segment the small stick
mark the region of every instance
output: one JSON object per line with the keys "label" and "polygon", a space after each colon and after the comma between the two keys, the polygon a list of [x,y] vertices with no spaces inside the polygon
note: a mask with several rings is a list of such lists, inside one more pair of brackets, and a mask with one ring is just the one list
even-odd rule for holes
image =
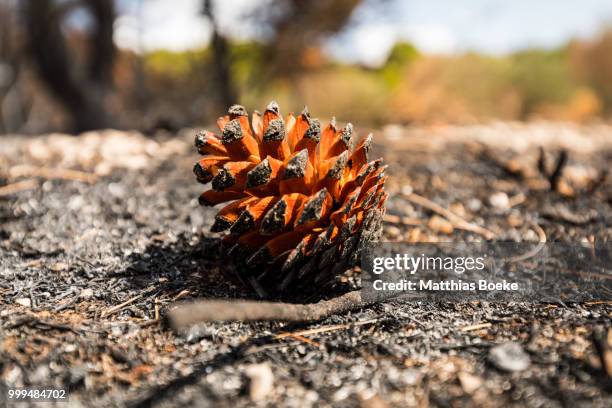
{"label": "small stick", "polygon": [[553,191],[559,191],[559,182],[560,182],[563,170],[568,160],[568,154],[566,150],[561,150],[558,157],[556,162],[555,167],[549,178],[550,185]]}
{"label": "small stick", "polygon": [[568,152],[564,149],[560,151],[555,163],[554,169],[549,173],[548,168],[545,151],[542,146],[539,149],[538,170],[544,178],[545,177],[549,182],[551,191],[559,192],[559,184],[561,179],[562,173],[567,163],[568,159]]}
{"label": "small stick", "polygon": [[41,177],[47,179],[53,179],[74,180],[92,184],[97,180],[97,175],[91,173],[69,169],[53,168],[39,167],[24,165],[20,165],[10,168],[10,176],[14,178],[22,176],[35,177]]}
{"label": "small stick", "polygon": [[38,182],[33,179],[26,180],[10,184],[0,187],[0,197],[8,196],[16,193],[36,188],[38,186]]}
{"label": "small stick", "polygon": [[489,322],[485,322],[487,323],[483,323],[466,326],[461,328],[460,331],[462,332],[466,332],[478,330],[488,328],[492,326],[493,325]]}
{"label": "small stick", "polygon": [[130,304],[139,299],[143,296],[141,294],[129,299],[122,303],[104,311],[102,313],[100,316],[102,318],[107,317],[119,311]]}
{"label": "small stick", "polygon": [[524,254],[514,257],[510,258],[510,262],[520,262],[528,259],[533,257],[539,253],[544,247],[547,241],[547,237],[545,232],[537,223],[533,222],[531,224],[533,228],[538,235],[539,241],[537,246]]}
{"label": "small stick", "polygon": [[495,237],[495,233],[487,229],[471,223],[445,208],[426,198],[415,193],[401,195],[411,202],[426,208],[448,219],[452,223],[455,228],[461,229],[482,235],[485,239],[490,240]]}
{"label": "small stick", "polygon": [[[277,302],[266,302],[235,300],[201,300],[182,304],[171,310],[168,315],[169,323],[176,331],[197,323],[206,322],[229,321],[269,321],[273,320],[291,322],[313,322],[321,320],[329,316],[364,307],[383,300],[382,296],[366,297],[360,289],[329,300],[323,300],[314,304],[296,304]],[[387,296],[391,297],[391,292],[387,292]]]}
{"label": "small stick", "polygon": [[583,304],[589,306],[593,305],[610,304],[612,304],[612,301],[588,301]]}
{"label": "small stick", "polygon": [[282,339],[288,337],[292,337],[317,334],[327,332],[339,330],[375,323],[379,320],[376,318],[363,321],[359,321],[354,323],[340,324],[321,327],[312,329],[308,329],[295,332],[286,332],[280,333],[274,337],[276,339]]}
{"label": "small stick", "polygon": [[293,333],[289,333],[287,337],[291,337],[292,338],[300,341],[313,346],[315,347],[319,347],[322,345],[321,344],[315,341],[302,336],[298,334]]}
{"label": "small stick", "polygon": [[544,149],[541,145],[539,148],[539,153],[537,165],[539,173],[546,178],[548,178],[547,162],[545,153]]}

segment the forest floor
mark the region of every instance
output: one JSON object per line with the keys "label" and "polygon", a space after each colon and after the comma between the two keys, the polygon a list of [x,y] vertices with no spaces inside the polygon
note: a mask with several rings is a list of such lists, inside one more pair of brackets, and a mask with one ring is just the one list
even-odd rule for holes
{"label": "forest floor", "polygon": [[[411,302],[388,301],[311,324],[287,324],[278,322],[201,324],[184,333],[176,333],[163,324],[163,317],[174,302],[201,297],[244,298],[250,294],[224,277],[218,235],[208,232],[216,209],[199,207],[197,197],[204,188],[193,180],[192,167],[198,156],[192,147],[193,131],[184,131],[175,137],[161,134],[150,138],[131,132],[93,132],[77,136],[0,137],[0,387],[68,387],[72,406],[251,406],[254,401],[272,406],[497,406],[508,404],[534,406],[612,406],[612,301],[575,303]],[[610,245],[612,241],[612,182],[606,175],[612,161],[612,126],[602,125],[583,126],[543,122],[529,124],[507,123],[462,127],[402,128],[392,125],[376,133],[374,156],[383,156],[390,169],[385,240],[415,242],[482,239],[477,233],[462,230],[445,218],[407,199],[411,192],[427,198],[469,222],[494,232],[496,240],[537,241],[543,232],[548,241]],[[551,176],[558,153],[566,150],[568,157],[554,192],[537,167],[542,145]],[[0,396],[1,407],[7,402],[4,390]],[[515,369],[516,359],[527,368]]]}

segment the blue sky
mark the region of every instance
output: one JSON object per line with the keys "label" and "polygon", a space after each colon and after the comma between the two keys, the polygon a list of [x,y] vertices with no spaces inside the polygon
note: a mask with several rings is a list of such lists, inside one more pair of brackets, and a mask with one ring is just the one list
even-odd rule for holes
{"label": "blue sky", "polygon": [[[594,36],[606,25],[612,26],[612,0],[382,0],[367,0],[355,13],[347,29],[326,44],[326,48],[331,55],[341,60],[376,65],[384,61],[391,46],[398,40],[411,41],[424,52],[444,54],[473,50],[497,55],[529,47],[555,47],[574,37],[587,38]],[[119,0],[121,15],[116,27],[116,40],[121,47],[148,50],[162,48],[177,50],[192,48],[207,43],[211,31],[206,21],[199,13],[202,0]],[[237,38],[250,38],[259,36],[261,32],[243,17],[265,0],[216,0],[220,23],[225,32]]]}

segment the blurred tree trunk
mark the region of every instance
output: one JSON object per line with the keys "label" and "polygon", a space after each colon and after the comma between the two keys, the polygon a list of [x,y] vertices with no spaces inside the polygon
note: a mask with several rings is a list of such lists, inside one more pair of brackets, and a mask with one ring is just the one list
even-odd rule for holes
{"label": "blurred tree trunk", "polygon": [[[270,26],[275,34],[266,48],[266,58],[269,68],[268,76],[275,77],[291,77],[304,71],[311,64],[312,56],[319,53],[322,40],[340,31],[348,24],[355,9],[361,4],[363,0],[273,0],[271,4],[266,3],[262,8],[263,24]],[[275,9],[276,13],[268,12]]]}
{"label": "blurred tree trunk", "polygon": [[29,104],[25,102],[19,86],[19,81],[21,56],[18,38],[16,34],[17,21],[10,9],[8,4],[0,4],[0,134],[5,133],[16,132],[23,126],[27,119],[28,110]]}
{"label": "blurred tree trunk", "polygon": [[113,40],[113,26],[116,15],[115,16],[114,4],[112,0],[86,0],[85,4],[89,9],[95,21],[95,28],[91,40],[89,70],[91,79],[104,84],[108,87],[112,87],[112,71],[116,53],[116,49]]}
{"label": "blurred tree trunk", "polygon": [[203,7],[203,13],[209,20],[213,30],[212,35],[211,44],[213,55],[213,59],[212,63],[214,76],[214,83],[216,87],[217,99],[224,109],[233,104],[238,103],[238,93],[234,86],[231,73],[231,64],[230,45],[227,39],[219,31],[214,12],[213,5],[211,0],[204,0]]}
{"label": "blurred tree trunk", "polygon": [[[73,129],[76,132],[113,126],[113,122],[104,105],[104,101],[112,88],[112,70],[115,54],[115,49],[112,36],[115,16],[114,3],[110,0],[85,0],[81,2],[55,3],[51,0],[25,0],[23,10],[27,25],[28,51],[37,68],[41,78],[58,100],[64,105],[71,117]],[[95,25],[91,35],[87,67],[84,75],[78,76],[61,29],[61,21],[69,7],[76,5],[83,5],[90,11]]]}

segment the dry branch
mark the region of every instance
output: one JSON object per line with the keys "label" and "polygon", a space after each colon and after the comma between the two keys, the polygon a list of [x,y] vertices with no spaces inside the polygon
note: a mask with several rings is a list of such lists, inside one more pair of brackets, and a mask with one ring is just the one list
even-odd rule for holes
{"label": "dry branch", "polygon": [[290,322],[312,322],[321,320],[332,315],[346,312],[370,305],[385,298],[364,296],[363,291],[353,291],[335,298],[312,304],[294,304],[278,302],[265,302],[242,300],[198,300],[180,305],[170,311],[168,315],[169,324],[175,329],[179,330],[198,323],[205,322],[228,321],[267,321],[274,320]]}

